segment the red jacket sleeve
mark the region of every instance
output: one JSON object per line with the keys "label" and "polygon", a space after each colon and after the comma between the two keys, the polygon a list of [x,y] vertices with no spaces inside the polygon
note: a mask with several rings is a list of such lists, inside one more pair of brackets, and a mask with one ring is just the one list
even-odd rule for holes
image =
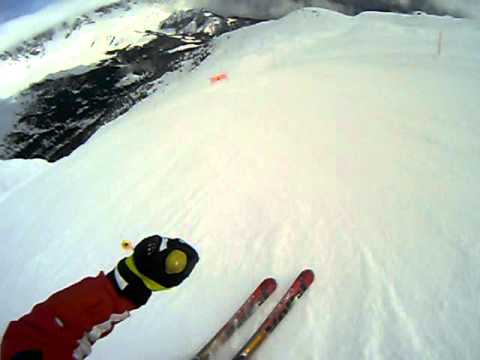
{"label": "red jacket sleeve", "polygon": [[110,281],[103,272],[96,277],[86,278],[75,284],[56,293],[43,302],[34,306],[30,313],[17,320],[10,323],[3,337],[1,348],[1,360],[9,360],[17,353],[29,350],[38,350],[43,354],[42,360],[82,359],[90,353],[93,343],[110,332],[115,324],[123,320],[129,316],[129,312],[137,307],[131,301],[119,295]]}

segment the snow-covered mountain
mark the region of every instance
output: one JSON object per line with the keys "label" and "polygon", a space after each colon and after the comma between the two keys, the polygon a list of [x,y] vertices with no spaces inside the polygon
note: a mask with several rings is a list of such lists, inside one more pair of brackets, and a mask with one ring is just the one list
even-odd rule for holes
{"label": "snow-covered mountain", "polygon": [[13,43],[13,41],[2,41],[1,46],[0,60],[17,60],[34,56],[41,54],[45,54],[47,44],[55,39],[63,38],[68,39],[74,32],[78,32],[84,25],[95,24],[107,18],[111,19],[120,17],[126,11],[131,10],[133,6],[138,2],[135,1],[125,0],[107,6],[101,7],[91,12],[79,16],[72,19],[67,19],[63,21],[58,25],[54,26],[18,43]]}
{"label": "snow-covered mountain", "polygon": [[[171,10],[165,3],[145,0],[122,0],[71,19],[67,19],[59,24],[48,29],[18,43],[13,43],[5,39],[0,42],[0,61],[19,60],[40,55],[45,55],[47,51],[53,52],[65,46],[71,47],[69,38],[75,36],[74,41],[78,47],[91,48],[90,52],[99,56],[98,60],[105,57],[105,53],[134,44],[138,46],[148,41],[145,37],[145,32],[166,29],[170,30],[170,34],[197,34],[203,32],[211,36],[218,35],[234,28],[233,24],[239,20],[235,17],[222,17],[214,14],[210,11],[199,9],[193,9],[182,11],[176,11],[171,16]],[[60,55],[68,55],[68,51],[62,51]],[[70,63],[63,66],[72,66]],[[241,23],[236,27],[242,27]],[[51,44],[54,40],[56,44]]]}
{"label": "snow-covered mountain", "polygon": [[[5,104],[17,103],[13,128],[8,131],[0,147],[0,158],[40,158],[55,161],[69,154],[88,139],[98,128],[115,119],[153,91],[158,89],[159,83],[165,83],[164,75],[175,70],[189,71],[200,63],[208,54],[208,45],[211,39],[221,34],[258,22],[257,20],[222,17],[201,9],[176,12],[168,17],[157,8],[159,4],[141,3],[134,7],[134,2],[122,2],[94,12],[97,17],[85,15],[77,19],[72,26],[49,31],[47,35],[43,35],[33,42],[27,42],[14,53],[7,52],[1,65],[6,73],[12,74],[11,83],[7,80],[3,85],[6,93],[29,86],[13,99],[4,100]],[[24,73],[24,82],[13,74]],[[37,79],[43,79],[31,85]]]}

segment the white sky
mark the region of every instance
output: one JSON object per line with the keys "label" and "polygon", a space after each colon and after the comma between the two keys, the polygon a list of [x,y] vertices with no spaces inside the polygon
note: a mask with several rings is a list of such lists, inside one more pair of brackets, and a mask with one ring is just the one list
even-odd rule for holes
{"label": "white sky", "polygon": [[[479,27],[471,21],[436,17],[370,13],[351,18],[334,12],[303,10],[282,19],[245,28],[215,40],[213,54],[192,72],[173,72],[167,80],[171,83],[101,130],[71,156],[51,165],[28,161],[0,162],[1,183],[0,214],[1,249],[0,329],[54,291],[101,269],[110,270],[123,255],[119,245],[122,239],[136,240],[153,233],[183,237],[198,246],[202,261],[181,289],[154,295],[151,302],[97,344],[90,359],[189,359],[233,312],[235,308],[263,277],[276,276],[280,287],[263,309],[237,333],[218,359],[230,359],[300,270],[309,267],[317,273],[316,282],[257,353],[259,359],[423,359],[478,359],[480,264],[480,191],[478,101],[480,90]],[[209,78],[224,70],[229,79],[211,86]],[[437,47],[440,32],[443,40],[440,55]],[[18,179],[31,177],[31,181],[19,185]]]}

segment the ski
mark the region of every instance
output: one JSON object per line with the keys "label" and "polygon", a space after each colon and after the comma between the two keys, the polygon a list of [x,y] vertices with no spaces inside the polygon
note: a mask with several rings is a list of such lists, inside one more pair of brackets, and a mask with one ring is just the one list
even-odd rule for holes
{"label": "ski", "polygon": [[312,270],[308,269],[301,272],[281,299],[257,330],[246,343],[233,359],[234,360],[240,360],[249,358],[253,353],[273,331],[289,311],[296,300],[300,298],[303,294],[310,286],[314,280],[314,274]]}
{"label": "ski", "polygon": [[277,282],[272,278],[267,278],[261,282],[248,298],[238,309],[235,313],[199,352],[195,356],[192,360],[207,360],[223,344],[229,339],[232,335],[255,311],[274,291],[277,286]]}

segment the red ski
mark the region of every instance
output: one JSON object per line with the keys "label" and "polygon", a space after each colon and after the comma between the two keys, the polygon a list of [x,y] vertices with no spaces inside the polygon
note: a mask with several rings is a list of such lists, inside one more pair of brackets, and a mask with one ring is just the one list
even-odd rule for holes
{"label": "red ski", "polygon": [[274,291],[276,289],[277,285],[276,281],[272,278],[267,278],[258,286],[245,302],[225,324],[212,338],[195,356],[192,360],[204,360],[209,359],[212,354],[223,344],[229,339],[232,335],[255,311]]}
{"label": "red ski", "polygon": [[289,311],[297,299],[301,297],[314,281],[314,274],[312,270],[307,269],[307,270],[302,271],[276,306],[257,330],[233,359],[236,360],[248,359],[252,354],[272,332]]}

